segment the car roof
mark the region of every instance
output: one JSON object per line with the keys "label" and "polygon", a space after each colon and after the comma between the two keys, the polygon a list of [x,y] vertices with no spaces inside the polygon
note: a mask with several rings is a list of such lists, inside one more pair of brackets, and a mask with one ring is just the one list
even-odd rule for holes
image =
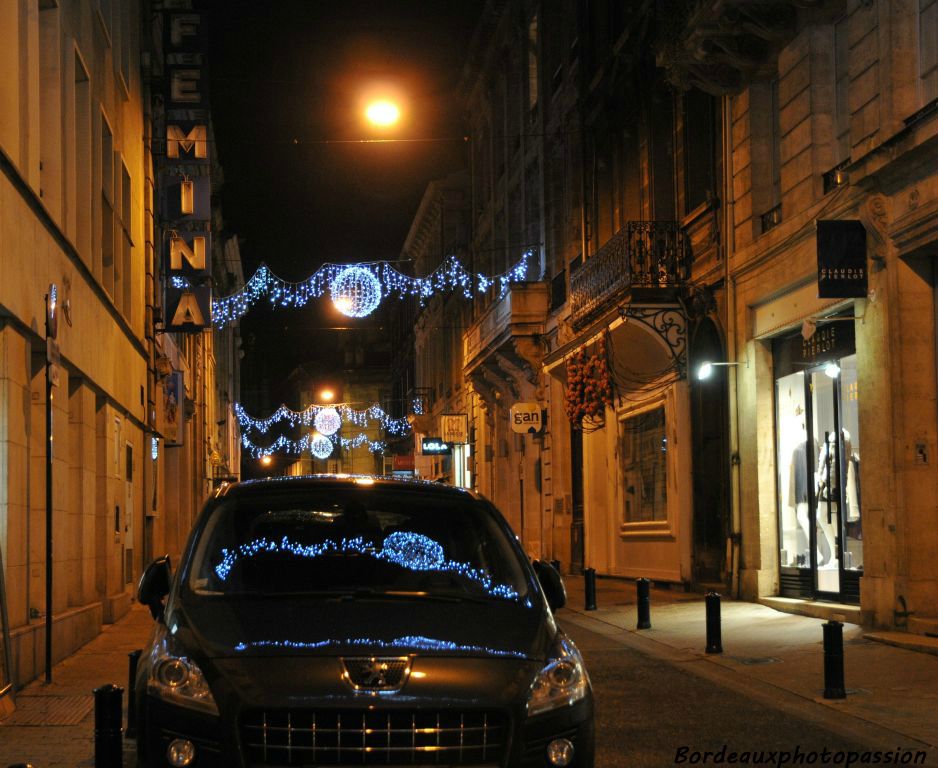
{"label": "car roof", "polygon": [[387,490],[410,492],[443,497],[480,499],[480,496],[471,490],[438,482],[409,477],[397,477],[366,475],[336,474],[312,474],[297,476],[280,476],[224,483],[215,491],[215,498],[230,497],[246,497],[272,492],[324,489],[353,488],[367,486]]}

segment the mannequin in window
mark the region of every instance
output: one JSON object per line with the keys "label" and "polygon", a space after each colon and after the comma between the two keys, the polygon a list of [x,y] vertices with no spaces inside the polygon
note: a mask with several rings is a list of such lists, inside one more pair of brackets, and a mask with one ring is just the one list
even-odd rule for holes
{"label": "mannequin in window", "polygon": [[809,540],[808,513],[808,494],[806,452],[806,442],[807,438],[804,424],[801,422],[799,437],[791,456],[788,500],[789,507],[794,510],[797,523],[795,554],[795,564],[802,566],[806,565]]}
{"label": "mannequin in window", "polygon": [[844,468],[846,472],[844,495],[844,524],[848,535],[858,538],[851,529],[855,528],[859,532],[860,511],[857,479],[858,457],[855,461],[849,433],[846,429],[841,429],[841,445],[837,446],[837,433],[830,433],[819,453],[817,472],[817,507],[818,536],[826,535],[832,548],[835,540],[835,519],[832,514],[830,523],[827,517],[828,504],[833,514],[837,513],[841,498],[838,483],[842,470],[838,465],[841,457],[840,449],[847,458]]}

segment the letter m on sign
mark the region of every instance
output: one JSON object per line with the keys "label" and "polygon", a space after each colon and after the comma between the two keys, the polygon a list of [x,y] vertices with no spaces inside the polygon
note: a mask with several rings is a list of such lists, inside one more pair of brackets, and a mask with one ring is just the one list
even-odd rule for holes
{"label": "letter m on sign", "polygon": [[187,155],[200,160],[207,160],[207,127],[203,124],[195,124],[186,132],[181,125],[167,124],[166,129],[166,141],[167,145],[166,154],[168,158],[180,158],[180,149]]}

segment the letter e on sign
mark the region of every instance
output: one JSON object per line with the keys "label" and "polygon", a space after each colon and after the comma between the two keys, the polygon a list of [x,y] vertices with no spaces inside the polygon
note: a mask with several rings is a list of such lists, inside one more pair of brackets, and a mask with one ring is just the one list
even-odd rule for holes
{"label": "letter e on sign", "polygon": [[528,433],[535,434],[541,431],[542,427],[542,410],[539,403],[517,403],[511,406],[510,413],[510,423],[512,431],[517,433],[524,434]]}

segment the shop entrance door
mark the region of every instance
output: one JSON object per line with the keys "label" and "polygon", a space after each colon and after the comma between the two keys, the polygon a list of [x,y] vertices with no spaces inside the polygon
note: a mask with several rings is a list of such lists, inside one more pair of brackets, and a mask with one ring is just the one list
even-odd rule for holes
{"label": "shop entrance door", "polygon": [[849,602],[859,602],[859,580],[863,570],[859,480],[859,436],[857,426],[857,389],[856,354],[851,354],[777,379],[777,405],[780,518],[780,556],[781,594],[785,596],[808,597]]}

